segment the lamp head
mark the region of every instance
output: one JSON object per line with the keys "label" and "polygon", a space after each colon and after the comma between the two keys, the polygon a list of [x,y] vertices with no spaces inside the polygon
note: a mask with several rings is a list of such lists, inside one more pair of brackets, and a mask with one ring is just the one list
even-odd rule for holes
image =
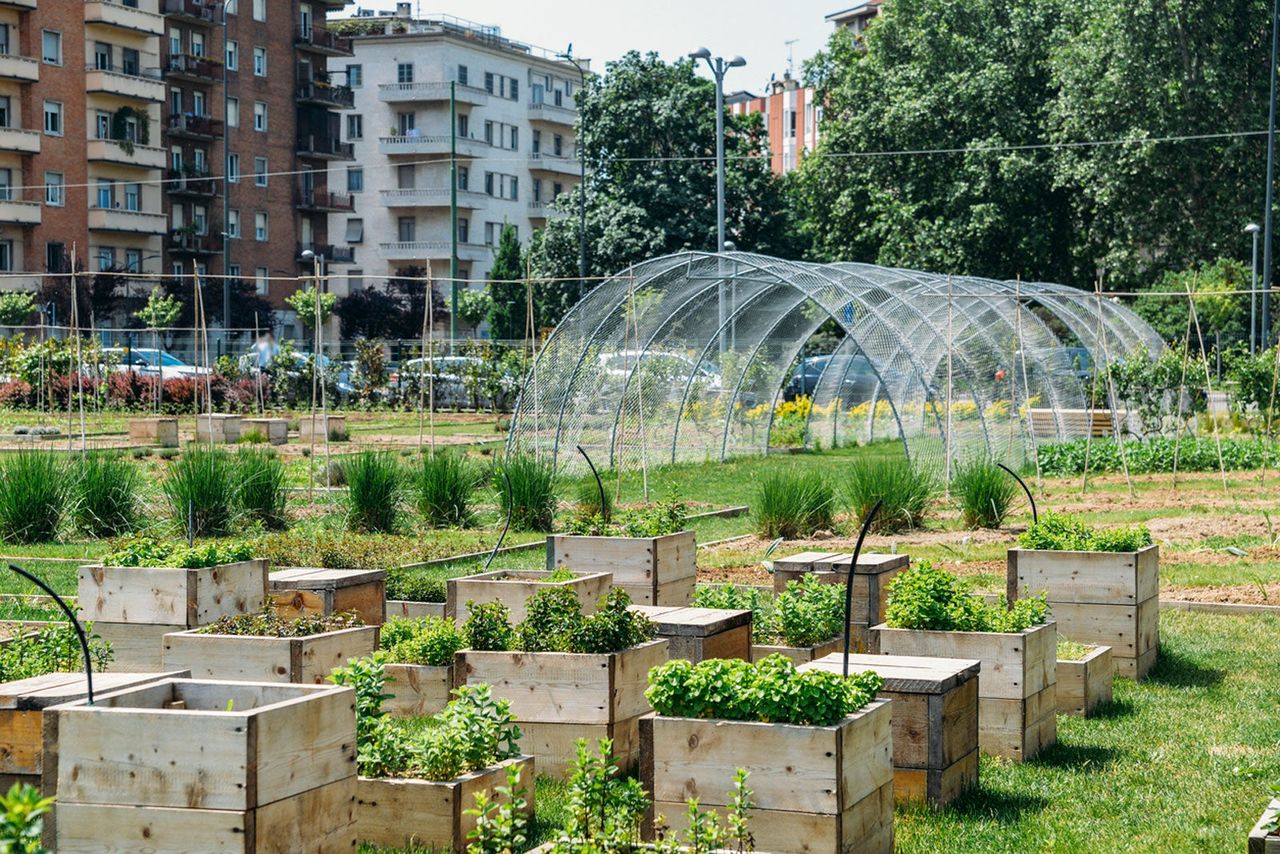
{"label": "lamp head", "polygon": [[302,252],[300,257],[305,261],[310,262],[314,262],[316,256],[313,250],[307,249]]}
{"label": "lamp head", "polygon": [[710,60],[711,56],[711,52],[706,47],[701,47],[694,51],[689,53],[688,57],[696,60],[700,59],[705,60]]}
{"label": "lamp head", "polygon": [[741,67],[747,64],[745,59],[741,55],[736,55],[728,62],[728,67]]}
{"label": "lamp head", "polygon": [[1244,229],[1245,232],[1251,234],[1256,234],[1261,231],[1261,227],[1256,223],[1249,223]]}

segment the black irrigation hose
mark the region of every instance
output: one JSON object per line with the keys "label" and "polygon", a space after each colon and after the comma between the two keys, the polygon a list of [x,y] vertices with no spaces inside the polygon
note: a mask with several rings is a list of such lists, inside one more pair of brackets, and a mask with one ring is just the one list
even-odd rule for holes
{"label": "black irrigation hose", "polygon": [[605,491],[599,474],[590,457],[579,443],[576,447],[578,451],[585,459],[596,481],[599,493],[600,511],[601,519],[602,523],[607,522],[606,500]]}
{"label": "black irrigation hose", "polygon": [[845,600],[844,649],[843,664],[843,676],[848,677],[851,642],[851,616],[852,590],[855,570],[865,538],[873,522],[883,503],[883,499],[876,502],[864,520],[851,559],[846,583]]}
{"label": "black irrigation hose", "polygon": [[1030,504],[1033,518],[1033,524],[1038,522],[1038,513],[1036,504],[1032,492],[1024,480],[1015,472],[1009,467],[1002,463],[997,463],[997,465],[1015,479],[1022,488],[1026,495]]}
{"label": "black irrigation hose", "polygon": [[504,527],[496,544],[485,563],[483,568],[486,572],[500,549],[511,524],[511,517],[514,509],[513,504],[514,500],[513,489],[509,476],[504,467],[501,471],[506,485],[508,505],[508,510]]}
{"label": "black irrigation hose", "polygon": [[93,705],[94,697],[92,675],[92,663],[87,638],[83,628],[72,610],[62,598],[43,581],[15,564],[10,563],[9,568],[32,582],[53,598],[67,616],[75,630],[78,637],[84,659],[88,705]]}

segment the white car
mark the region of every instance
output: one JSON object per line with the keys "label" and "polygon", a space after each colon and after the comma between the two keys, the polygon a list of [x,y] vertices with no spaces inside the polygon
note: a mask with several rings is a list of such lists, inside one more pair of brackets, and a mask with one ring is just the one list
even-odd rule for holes
{"label": "white car", "polygon": [[153,348],[106,348],[102,351],[107,358],[113,372],[133,372],[152,377],[159,375],[165,380],[180,378],[191,378],[203,376],[210,373],[209,369],[187,364],[166,351]]}

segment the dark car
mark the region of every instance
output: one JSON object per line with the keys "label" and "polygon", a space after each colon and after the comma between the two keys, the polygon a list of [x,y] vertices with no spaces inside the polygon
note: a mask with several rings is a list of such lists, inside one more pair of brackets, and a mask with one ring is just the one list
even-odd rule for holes
{"label": "dark car", "polygon": [[[841,376],[839,395],[844,402],[858,402],[870,399],[878,383],[878,379],[868,359],[861,355],[824,355],[804,359],[796,368],[784,389],[784,398],[791,401],[802,395],[812,396],[817,388],[820,380],[827,371],[833,376]],[[827,383],[833,382],[828,378]]]}

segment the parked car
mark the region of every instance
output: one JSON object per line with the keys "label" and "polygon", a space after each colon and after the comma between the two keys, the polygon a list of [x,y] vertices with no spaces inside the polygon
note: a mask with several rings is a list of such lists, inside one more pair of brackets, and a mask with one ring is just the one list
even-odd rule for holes
{"label": "parked car", "polygon": [[840,399],[847,403],[868,400],[875,391],[879,380],[868,359],[862,355],[841,355],[830,354],[802,359],[784,388],[784,399],[791,401],[802,395],[812,396],[825,372],[841,376]]}
{"label": "parked car", "polygon": [[[323,372],[334,377],[337,393],[344,398],[355,392],[348,363],[332,360],[326,355],[321,354],[319,364]],[[288,376],[294,378],[309,376],[311,371],[311,354],[306,352],[293,352],[288,354],[280,353],[275,359],[285,358],[290,360],[285,369]],[[256,352],[250,351],[240,356],[238,363],[239,368],[244,375],[254,377],[258,370]]]}
{"label": "parked car", "polygon": [[199,377],[209,373],[209,369],[188,364],[167,352],[156,348],[138,348],[104,348],[103,352],[113,372],[136,372],[150,377],[161,376],[164,380]]}
{"label": "parked car", "polygon": [[[467,388],[466,379],[468,374],[481,372],[481,368],[489,369],[482,359],[472,356],[437,356],[430,360],[421,357],[407,360],[393,369],[389,376],[389,388],[396,393],[416,393],[419,382],[425,386],[430,377],[435,406],[440,407],[468,408],[473,406],[488,407],[495,404],[488,395],[480,394],[478,402]],[[496,401],[498,408],[503,408],[504,401]]]}

